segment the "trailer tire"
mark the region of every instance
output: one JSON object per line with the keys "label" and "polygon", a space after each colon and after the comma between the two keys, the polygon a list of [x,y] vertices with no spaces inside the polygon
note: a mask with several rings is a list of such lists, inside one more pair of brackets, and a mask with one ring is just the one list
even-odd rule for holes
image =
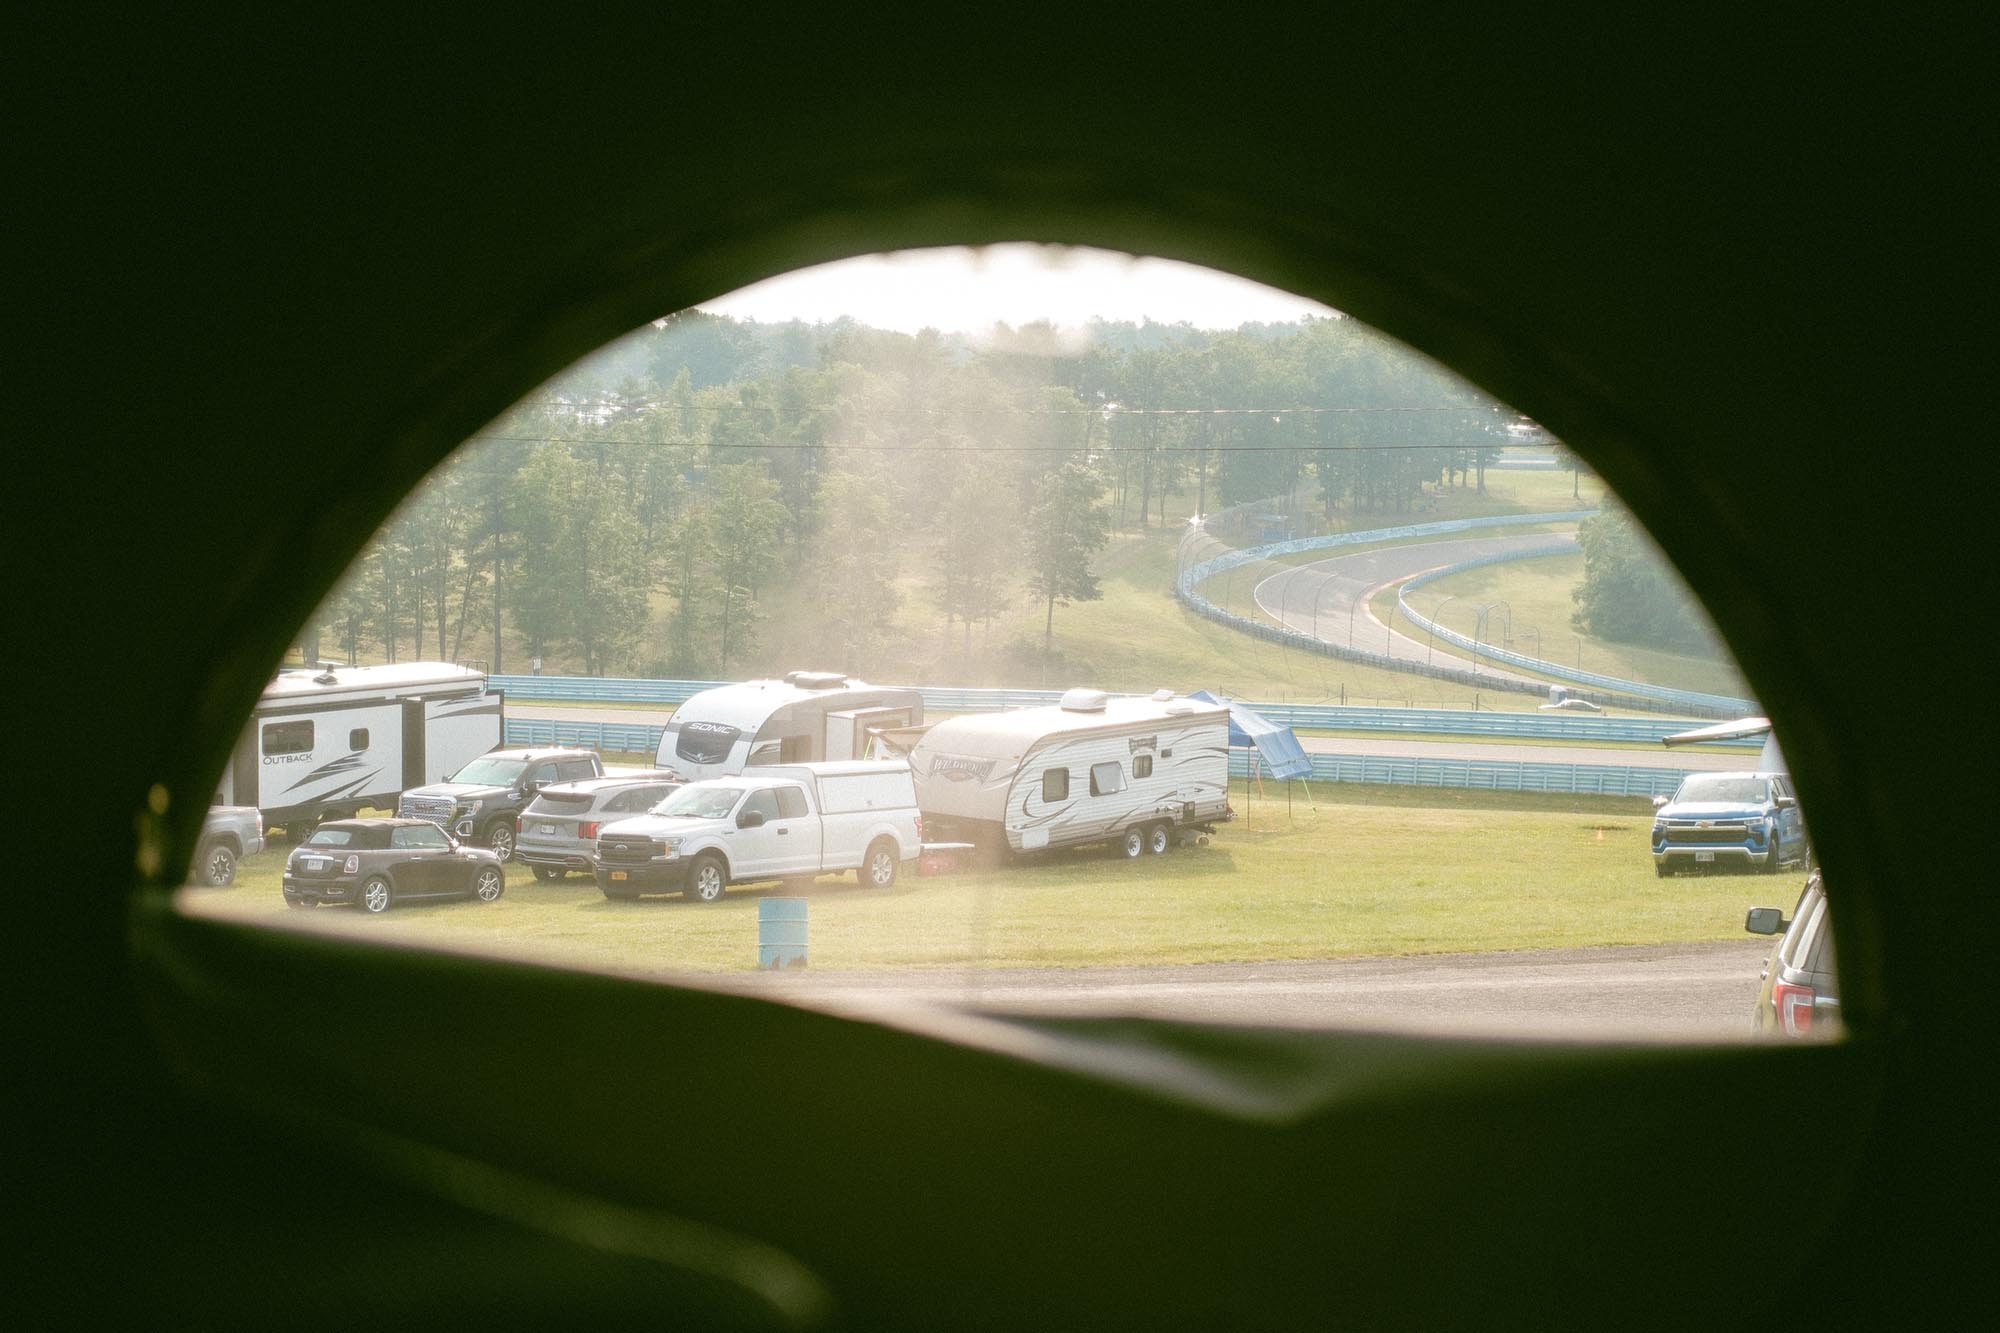
{"label": "trailer tire", "polygon": [[1147,848],[1150,853],[1156,855],[1165,855],[1172,847],[1172,830],[1169,824],[1163,822],[1154,824],[1147,832]]}
{"label": "trailer tire", "polygon": [[1145,832],[1139,825],[1126,829],[1120,842],[1116,844],[1118,852],[1126,859],[1138,859],[1145,851]]}
{"label": "trailer tire", "polygon": [[535,865],[531,867],[535,879],[542,882],[553,882],[567,878],[567,870],[562,867]]}

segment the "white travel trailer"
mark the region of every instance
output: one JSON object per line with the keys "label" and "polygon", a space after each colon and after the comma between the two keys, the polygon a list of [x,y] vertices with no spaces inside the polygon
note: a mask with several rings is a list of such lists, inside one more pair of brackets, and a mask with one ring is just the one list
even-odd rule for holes
{"label": "white travel trailer", "polygon": [[223,803],[258,807],[267,821],[295,834],[325,818],[350,817],[364,807],[393,810],[402,790],[439,780],[502,742],[504,700],[498,690],[489,690],[483,672],[446,663],[422,662],[379,666],[284,669],[264,691],[237,746],[220,788]]}
{"label": "white travel trailer", "polygon": [[791,672],[782,680],[760,680],[717,687],[693,695],[676,709],[661,735],[656,761],[660,767],[676,769],[691,781],[736,774],[750,766],[872,758],[872,732],[922,723],[923,697],[915,688],[874,686],[839,674]]}
{"label": "white travel trailer", "polygon": [[1073,688],[1058,705],[949,718],[927,729],[909,751],[927,838],[1024,851],[1111,840],[1126,856],[1164,852],[1182,836],[1213,832],[1213,824],[1228,819],[1228,711],[1224,708],[1160,691],[1150,698],[1110,698],[1100,691]]}

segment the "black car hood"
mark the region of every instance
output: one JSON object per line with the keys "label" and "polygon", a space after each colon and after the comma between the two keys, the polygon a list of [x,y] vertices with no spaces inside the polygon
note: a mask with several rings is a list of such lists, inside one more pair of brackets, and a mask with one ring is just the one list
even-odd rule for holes
{"label": "black car hood", "polygon": [[475,799],[494,799],[506,797],[512,794],[512,788],[487,784],[441,782],[405,791],[404,796],[439,797],[449,797],[456,801]]}

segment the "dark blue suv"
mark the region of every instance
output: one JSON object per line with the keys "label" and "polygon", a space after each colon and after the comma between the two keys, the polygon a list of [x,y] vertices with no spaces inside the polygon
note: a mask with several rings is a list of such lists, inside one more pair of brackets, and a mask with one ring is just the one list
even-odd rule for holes
{"label": "dark blue suv", "polygon": [[1809,855],[1806,831],[1786,774],[1774,772],[1717,772],[1692,774],[1685,778],[1671,801],[1661,802],[1652,826],[1652,854],[1657,875],[1664,876],[1681,869],[1718,869],[1727,867],[1775,873],[1783,864],[1804,865]]}

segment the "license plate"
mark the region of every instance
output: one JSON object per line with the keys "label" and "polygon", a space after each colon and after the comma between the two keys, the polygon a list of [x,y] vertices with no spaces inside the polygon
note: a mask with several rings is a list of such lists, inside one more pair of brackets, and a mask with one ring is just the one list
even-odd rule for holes
{"label": "license plate", "polygon": [[302,868],[315,871],[327,869],[331,866],[332,861],[321,858],[304,858],[301,863]]}
{"label": "license plate", "polygon": [[1713,862],[1715,859],[1715,853],[1711,850],[1704,850],[1695,852],[1695,859],[1698,863],[1707,862]]}
{"label": "license plate", "polygon": [[610,873],[610,878],[615,881],[623,881],[628,879],[628,872],[622,871],[614,871]]}
{"label": "license plate", "polygon": [[554,835],[557,830],[555,825],[543,823],[538,826],[538,831],[544,835]]}

